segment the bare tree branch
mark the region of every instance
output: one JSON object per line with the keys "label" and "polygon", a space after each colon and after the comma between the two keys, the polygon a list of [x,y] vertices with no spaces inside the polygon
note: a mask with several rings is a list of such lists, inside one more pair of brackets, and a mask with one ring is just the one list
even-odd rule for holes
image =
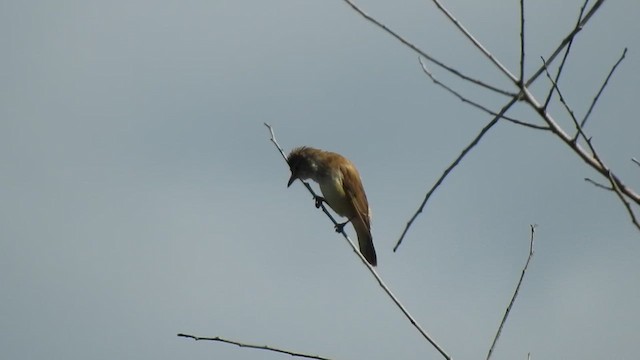
{"label": "bare tree branch", "polygon": [[456,19],[451,12],[450,12],[437,0],[431,0],[446,16],[476,47],[502,72],[515,84],[517,85],[519,80],[496,58]]}
{"label": "bare tree branch", "polygon": [[584,180],[592,184],[597,187],[606,190],[611,191],[615,190],[612,187],[604,185],[595,181],[590,178],[584,178]]}
{"label": "bare tree branch", "polygon": [[623,60],[625,57],[627,52],[627,48],[625,48],[621,56],[611,69],[609,73],[591,104],[580,125],[582,127],[584,127],[588,118],[590,115],[597,101],[602,93],[604,89],[607,85],[611,77],[618,66]]}
{"label": "bare tree branch", "polygon": [[324,357],[295,352],[272,347],[264,345],[257,345],[249,344],[217,337],[199,337],[191,335],[179,333],[177,336],[180,337],[190,338],[197,341],[205,340],[206,341],[216,341],[239,346],[240,347],[249,348],[268,351],[285,354],[297,357],[320,360],[331,360],[331,359]]}
{"label": "bare tree branch", "polygon": [[467,81],[497,93],[511,97],[516,95],[513,93],[488,84],[480,80],[472,78],[434,58],[403,37],[392,30],[384,24],[372,17],[350,0],[342,0],[345,2],[358,13],[367,20],[386,32],[411,49],[420,56],[455,75]]}
{"label": "bare tree branch", "polygon": [[[558,68],[554,82],[558,84],[567,59],[571,49],[574,37],[572,37],[569,41],[565,50],[563,58]],[[579,15],[575,25],[574,30],[578,29],[581,25],[582,17],[589,1],[590,0],[585,0],[585,1],[579,12]],[[549,103],[552,98],[555,88],[551,87],[545,101],[544,105],[545,111],[547,108]]]}
{"label": "bare tree branch", "polygon": [[638,159],[633,158],[631,159],[636,165],[640,166],[640,161],[636,160]]}
{"label": "bare tree branch", "polygon": [[520,278],[507,308],[492,343],[487,355],[486,360],[490,359],[500,335],[516,299],[523,281],[526,272],[534,253],[533,246],[534,248],[534,239],[535,229],[537,225],[530,225],[531,230],[530,235],[529,254],[523,269],[522,270]]}
{"label": "bare tree branch", "polygon": [[631,219],[633,224],[635,225],[638,230],[640,230],[640,225],[630,204],[621,190],[618,186],[618,182],[616,178],[613,173],[609,170],[609,179],[614,192],[615,192],[620,200],[624,205]]}
{"label": "bare tree branch", "polygon": [[[595,4],[593,5],[582,19],[577,25],[561,42],[558,46],[547,59],[547,63],[551,64],[562,50],[569,44],[588,22],[591,18],[598,10],[605,0],[597,0]],[[529,86],[544,72],[544,68],[540,67],[528,80],[525,85]],[[590,0],[585,0],[585,7],[587,3]],[[581,9],[581,14],[583,11]]]}
{"label": "bare tree branch", "polygon": [[[554,79],[553,79],[548,71],[546,62],[542,57],[542,61],[545,68],[545,72],[547,77],[552,84],[552,91],[550,94],[554,91],[558,94],[559,99],[561,103],[564,107],[567,112],[570,116],[576,128],[576,133],[572,140],[573,142],[577,141],[579,135],[582,135],[585,140],[587,139],[586,135],[583,132],[572,108],[568,104],[565,99],[558,85]],[[558,77],[559,77],[560,72],[559,70]]]}
{"label": "bare tree branch", "polygon": [[524,4],[524,0],[520,0],[520,23],[521,21],[520,27],[521,31],[520,32],[520,72],[518,80],[518,87],[521,88],[524,86],[524,79],[525,57],[525,27]]}
{"label": "bare tree branch", "polygon": [[[348,236],[343,229],[341,233],[353,250],[359,257],[362,262],[375,278],[380,286],[391,299],[410,322],[418,331],[445,359],[450,360],[451,358],[440,345],[437,344],[432,338],[421,326],[408,311],[405,307],[392,292],[376,271],[367,261],[354,244],[352,240]],[[266,123],[264,125],[269,129],[271,136],[271,142],[275,145],[287,161],[286,155],[276,140],[274,134],[272,127]],[[322,210],[333,223],[334,225],[338,225],[338,223],[329,212],[322,202],[320,204]],[[308,183],[303,181],[304,185],[313,196],[315,198],[317,197],[314,191]]]}
{"label": "bare tree branch", "polygon": [[[440,86],[463,102],[475,107],[493,116],[498,116],[498,113],[474,101],[469,99],[462,95],[458,92],[447,85],[438,80],[431,72],[427,67],[427,65],[423,62],[421,57],[419,57],[419,61],[421,65],[423,71],[436,85]],[[536,125],[510,117],[502,114],[501,118],[509,122],[527,127],[538,130],[549,130],[549,128],[545,126]]]}
{"label": "bare tree branch", "polygon": [[495,125],[496,125],[502,116],[517,100],[514,99],[497,114],[479,133],[471,142],[467,147],[465,147],[459,156],[448,166],[440,177],[427,193],[423,201],[418,209],[407,223],[401,235],[393,249],[394,252],[396,252],[412,224],[423,210],[427,203],[427,202],[436,189],[441,185],[444,180],[448,175],[461,161],[469,152],[473,148],[474,148],[488,131]]}

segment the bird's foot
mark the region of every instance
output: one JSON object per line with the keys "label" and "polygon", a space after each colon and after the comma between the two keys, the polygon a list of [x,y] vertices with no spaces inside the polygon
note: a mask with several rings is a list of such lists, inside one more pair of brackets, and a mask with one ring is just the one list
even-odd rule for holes
{"label": "bird's foot", "polygon": [[316,208],[320,208],[323,202],[327,202],[326,201],[323,197],[319,196],[315,196],[314,201],[315,199],[315,206]]}
{"label": "bird's foot", "polygon": [[349,223],[349,221],[347,221],[343,223],[339,223],[335,225],[335,231],[338,233],[342,233],[345,226],[345,225]]}

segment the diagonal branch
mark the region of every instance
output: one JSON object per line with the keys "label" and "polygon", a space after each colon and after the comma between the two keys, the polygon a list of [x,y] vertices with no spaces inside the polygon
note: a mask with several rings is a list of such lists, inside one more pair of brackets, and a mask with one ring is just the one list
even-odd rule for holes
{"label": "diagonal branch", "polygon": [[616,194],[625,207],[630,217],[632,222],[639,231],[640,229],[640,224],[637,219],[633,210],[629,202],[625,197],[626,194],[623,194],[617,183],[618,183],[617,179],[611,171],[609,171],[608,178],[611,184],[613,190]]}
{"label": "diagonal branch", "polygon": [[445,8],[438,0],[432,0],[438,9],[445,14],[448,19],[463,33],[465,37],[471,41],[493,64],[515,84],[518,84],[519,80],[494,56],[454,17],[452,13]]}
{"label": "diagonal branch", "polygon": [[[558,68],[555,79],[555,84],[559,83],[559,80],[565,65],[573,43],[573,38],[571,38],[568,43],[562,60]],[[584,4],[580,9],[578,18],[574,29],[577,29],[580,25],[583,15],[589,0],[585,0]],[[554,87],[551,87],[547,96],[544,104],[544,108],[547,109],[549,103],[553,95],[554,91]]]}
{"label": "diagonal branch", "polygon": [[588,118],[590,115],[595,105],[614,72],[618,66],[623,60],[625,57],[627,52],[627,48],[625,48],[621,56],[611,69],[609,73],[591,104],[588,110],[580,124],[581,127],[584,127]]}
{"label": "diagonal branch", "polygon": [[501,111],[486,125],[467,147],[465,147],[461,153],[446,169],[434,185],[427,193],[423,201],[418,209],[407,223],[399,239],[393,249],[394,252],[396,252],[412,224],[423,210],[427,202],[436,189],[440,186],[446,177],[479,142],[488,131],[495,125],[496,125],[502,116],[516,101],[515,98],[507,106],[503,107]]}
{"label": "diagonal branch", "polygon": [[242,347],[268,351],[290,355],[296,357],[300,357],[309,359],[324,360],[331,360],[331,359],[319,356],[295,352],[272,347],[264,345],[257,345],[249,344],[217,337],[199,337],[191,335],[179,333],[177,336],[180,337],[190,338],[197,341],[205,340],[206,341],[215,341],[235,345]]}
{"label": "diagonal branch", "polygon": [[[524,95],[524,99],[544,120],[548,124],[551,131],[557,136],[577,154],[584,162],[606,178],[609,178],[613,187],[619,189],[619,195],[622,194],[640,206],[640,195],[626,185],[616,176],[611,173],[611,172],[599,158],[589,138],[586,138],[586,142],[592,154],[590,154],[576,142],[562,129],[551,115],[546,111],[529,90],[525,87],[523,90]],[[581,131],[579,124],[577,124],[580,131]],[[626,202],[623,203],[627,206]]]}
{"label": "diagonal branch", "polygon": [[376,19],[372,17],[350,0],[342,0],[346,3],[363,17],[374,24],[378,27],[392,36],[415,52],[420,56],[442,68],[463,79],[477,85],[497,93],[511,97],[516,95],[515,94],[491,85],[487,84],[480,80],[472,78],[434,58],[418,47]]}
{"label": "diagonal branch", "polygon": [[607,186],[597,182],[594,180],[590,178],[584,178],[585,181],[590,183],[595,186],[602,189],[610,191],[614,191],[614,190],[611,186]]}
{"label": "diagonal branch", "polygon": [[523,281],[524,277],[534,253],[533,246],[534,248],[534,237],[535,229],[537,225],[533,224],[535,225],[530,225],[531,230],[530,237],[529,254],[526,262],[522,270],[521,275],[515,290],[508,306],[506,310],[490,348],[487,355],[486,360],[490,359],[507,319],[514,304],[519,291]]}
{"label": "diagonal branch", "polygon": [[[587,136],[583,133],[582,128],[579,123],[572,108],[568,104],[565,99],[557,83],[551,76],[547,68],[547,64],[542,57],[543,66],[545,67],[545,73],[552,85],[550,95],[554,90],[558,95],[559,99],[561,103],[567,112],[570,116],[576,128],[576,133],[572,140],[575,143],[578,139],[579,135],[582,135],[583,138],[588,141]],[[558,72],[559,77],[560,72]]]}
{"label": "diagonal branch", "polygon": [[[474,101],[469,99],[462,95],[458,92],[447,85],[438,80],[431,72],[423,61],[421,57],[419,57],[419,61],[421,65],[423,71],[436,85],[440,86],[463,102],[468,104],[481,110],[493,116],[498,116],[498,113]],[[529,123],[524,121],[519,120],[502,114],[501,118],[509,122],[527,127],[538,130],[548,130],[548,127]]]}
{"label": "diagonal branch", "polygon": [[[561,42],[558,46],[547,59],[547,63],[551,64],[560,53],[576,36],[584,27],[588,23],[591,18],[597,11],[604,2],[606,0],[597,0],[596,2],[582,18],[582,20],[578,22],[574,28]],[[529,86],[544,72],[544,67],[540,67],[529,79],[524,85]]]}

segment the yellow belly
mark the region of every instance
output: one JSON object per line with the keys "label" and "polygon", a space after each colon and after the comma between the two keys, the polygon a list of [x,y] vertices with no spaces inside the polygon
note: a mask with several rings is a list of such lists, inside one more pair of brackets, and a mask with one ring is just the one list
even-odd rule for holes
{"label": "yellow belly", "polygon": [[353,211],[353,208],[343,189],[342,182],[336,178],[330,178],[319,183],[320,188],[324,198],[331,208],[339,215],[345,217],[349,217]]}

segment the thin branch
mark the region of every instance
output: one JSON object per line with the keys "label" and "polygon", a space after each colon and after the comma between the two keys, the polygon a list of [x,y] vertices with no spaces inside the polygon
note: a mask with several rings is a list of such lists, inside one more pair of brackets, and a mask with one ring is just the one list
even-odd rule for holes
{"label": "thin branch", "polygon": [[288,159],[286,154],[285,153],[276,141],[274,132],[272,128],[269,124],[265,122],[264,124],[268,129],[270,133],[270,141],[276,146],[284,160],[288,163]]}
{"label": "thin branch", "polygon": [[[617,192],[626,208],[630,209],[627,198],[632,200],[636,203],[640,205],[640,195],[627,186],[606,167],[599,157],[593,146],[590,138],[584,138],[592,154],[588,153],[558,125],[554,118],[544,109],[526,86],[523,90],[524,100],[534,108],[549,126],[551,131],[556,135],[567,145],[587,164],[603,176],[607,178],[612,182],[612,186],[618,190]],[[634,216],[631,218],[640,231]],[[577,124],[579,131],[582,131],[581,126]],[[623,194],[628,198],[621,196]]]}
{"label": "thin branch", "polygon": [[585,181],[590,183],[595,186],[602,189],[610,191],[614,191],[614,189],[612,187],[604,185],[595,181],[590,178],[584,178]]}
{"label": "thin branch", "polygon": [[518,79],[498,60],[456,19],[451,12],[450,12],[437,0],[432,0],[439,10],[445,14],[449,19],[476,47],[502,72],[513,82],[517,85],[518,83]]}
{"label": "thin branch", "polygon": [[519,88],[524,87],[524,79],[525,57],[525,27],[524,4],[524,0],[520,0],[520,23],[521,21],[520,28],[521,28],[520,35],[520,72],[518,82]]}
{"label": "thin branch", "polygon": [[431,62],[457,76],[472,83],[497,93],[511,97],[517,95],[513,93],[488,84],[480,80],[472,78],[462,73],[454,68],[447,65],[431,56],[403,37],[389,28],[384,24],[372,17],[350,0],[342,0],[345,2],[358,13],[367,20],[386,32],[411,49],[419,55]]}
{"label": "thin branch", "polygon": [[519,292],[521,286],[526,272],[534,253],[534,239],[535,229],[537,225],[533,224],[535,225],[530,225],[531,230],[530,237],[529,254],[523,269],[522,270],[520,278],[517,285],[510,302],[506,310],[488,353],[486,359],[489,360],[493,352],[497,342],[500,336],[505,323],[514,304],[517,296]]}
{"label": "thin branch", "polygon": [[[562,50],[567,46],[582,29],[588,22],[591,18],[597,11],[604,2],[606,0],[597,0],[578,24],[561,42],[558,46],[547,59],[547,63],[551,64]],[[541,67],[533,74],[525,84],[528,88],[544,71],[544,67]]]}
{"label": "thin branch", "polygon": [[636,160],[638,159],[633,158],[631,159],[636,165],[640,166],[640,161]]}
{"label": "thin branch", "polygon": [[496,125],[502,116],[516,100],[514,99],[497,114],[479,133],[467,147],[465,147],[459,156],[448,166],[440,177],[427,193],[423,201],[418,209],[407,223],[401,235],[393,249],[394,252],[396,252],[412,224],[423,210],[432,194],[442,183],[448,175],[461,161],[471,149],[475,147],[486,133],[495,125]]}
{"label": "thin branch", "polygon": [[582,127],[584,127],[588,118],[590,115],[595,105],[614,72],[618,66],[623,60],[625,57],[627,52],[627,48],[625,48],[621,56],[612,68],[605,80],[591,104],[580,125]]}
{"label": "thin branch", "polygon": [[[392,292],[373,267],[368,262],[360,252],[353,242],[344,231],[344,228],[341,233],[353,250],[359,257],[362,262],[375,278],[380,286],[386,293],[401,311],[410,322],[427,341],[446,359],[450,360],[451,358],[440,345],[438,345],[413,317],[399,300]],[[284,152],[275,139],[274,133],[272,127],[265,123],[271,134],[271,142],[277,147],[281,154],[284,154]],[[338,225],[338,223],[329,212],[321,201],[320,205],[323,211],[332,222],[334,225]],[[316,198],[316,194],[308,183],[303,181],[303,183],[310,193]],[[286,162],[286,156],[284,156]]]}
{"label": "thin branch", "polygon": [[552,89],[558,94],[560,101],[570,116],[576,128],[576,133],[571,142],[576,142],[579,135],[582,135],[585,140],[587,139],[586,135],[584,134],[580,125],[575,115],[575,113],[568,104],[565,99],[557,83],[551,76],[547,68],[547,64],[542,57],[543,66],[545,67],[545,73],[547,77],[552,84]]}
{"label": "thin branch", "polygon": [[239,346],[242,347],[268,351],[285,354],[297,357],[320,360],[331,360],[331,359],[324,357],[314,355],[310,355],[272,347],[264,345],[256,345],[239,342],[218,337],[199,337],[191,335],[179,333],[177,336],[180,337],[190,338],[197,341],[203,340],[208,341],[216,341]]}
{"label": "thin branch", "polygon": [[[443,83],[437,79],[435,77],[427,67],[427,66],[423,61],[421,57],[419,57],[419,61],[421,65],[423,71],[436,85],[440,86],[463,102],[471,105],[493,116],[498,116],[498,113],[495,112],[476,102],[465,97],[447,85]],[[515,124],[520,125],[534,129],[539,130],[549,130],[549,128],[545,126],[536,125],[523,121],[512,118],[505,115],[501,115],[502,119]]]}
{"label": "thin branch", "polygon": [[614,192],[615,192],[621,201],[624,205],[631,219],[633,224],[635,225],[638,230],[640,230],[640,224],[637,219],[630,204],[625,197],[621,190],[618,186],[618,181],[614,175],[610,170],[609,172],[609,179]]}
{"label": "thin branch", "polygon": [[[574,37],[572,37],[569,41],[566,48],[563,58],[558,68],[555,79],[555,83],[558,84],[561,75],[565,65],[573,43]],[[580,9],[578,18],[575,25],[574,30],[579,28],[582,20],[583,15],[589,0],[585,0],[584,4]],[[544,104],[544,108],[546,109],[553,95],[555,88],[551,86],[547,97]]]}

